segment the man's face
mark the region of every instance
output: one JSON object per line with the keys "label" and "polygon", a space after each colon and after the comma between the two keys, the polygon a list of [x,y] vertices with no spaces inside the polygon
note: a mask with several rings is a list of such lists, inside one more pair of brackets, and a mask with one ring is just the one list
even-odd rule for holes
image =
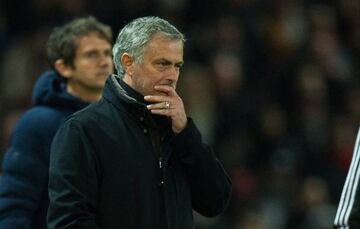
{"label": "man's face", "polygon": [[138,92],[143,95],[151,95],[162,94],[153,88],[157,85],[168,85],[175,88],[177,83],[181,67],[183,63],[183,42],[180,40],[171,40],[163,38],[159,36],[154,36],[146,45],[144,50],[143,59],[140,63],[131,63],[130,71],[125,74],[125,81]]}
{"label": "man's face", "polygon": [[67,69],[69,70],[66,77],[68,79],[67,86],[69,90],[79,97],[86,97],[94,93],[99,93],[103,88],[105,84],[106,79],[109,74],[113,73],[113,67],[111,55],[111,46],[106,40],[101,38],[95,33],[89,33],[91,34],[78,38],[76,42],[77,46],[74,59],[73,67]]}

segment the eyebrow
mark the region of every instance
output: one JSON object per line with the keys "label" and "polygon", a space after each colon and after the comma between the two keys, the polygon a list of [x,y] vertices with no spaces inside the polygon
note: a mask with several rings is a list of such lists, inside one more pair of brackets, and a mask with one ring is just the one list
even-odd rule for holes
{"label": "eyebrow", "polygon": [[[161,58],[154,61],[155,62],[162,62],[162,61],[167,63],[172,64],[173,62],[165,58]],[[174,65],[178,65],[182,66],[184,62],[185,61],[180,61],[175,63],[174,64]]]}

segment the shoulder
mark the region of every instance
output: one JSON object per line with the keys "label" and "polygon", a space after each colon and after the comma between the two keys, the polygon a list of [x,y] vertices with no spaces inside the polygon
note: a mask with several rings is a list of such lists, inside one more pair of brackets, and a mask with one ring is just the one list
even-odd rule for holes
{"label": "shoulder", "polygon": [[[114,108],[111,103],[103,99],[99,101],[91,104],[85,108],[74,113],[67,118],[67,121],[77,122],[81,125],[88,126],[97,123],[106,121],[109,117],[111,117],[114,111]],[[119,113],[121,112],[117,112],[115,113]]]}
{"label": "shoulder", "polygon": [[49,150],[50,144],[55,134],[65,117],[63,113],[51,108],[41,106],[37,106],[30,109],[23,114],[18,120],[12,132],[8,148],[9,152],[16,152],[16,154],[12,153],[9,153],[9,155],[15,155],[20,154],[25,156],[28,155],[40,157],[47,157],[47,153]]}
{"label": "shoulder", "polygon": [[120,109],[116,106],[104,99],[102,99],[99,101],[91,104],[85,108],[79,111],[74,113],[67,118],[61,128],[66,132],[74,130],[84,133],[89,137],[102,135],[104,132],[108,136],[108,132],[113,130],[120,131],[121,128],[126,125],[128,115],[126,109]]}
{"label": "shoulder", "polygon": [[27,111],[22,115],[17,123],[17,126],[21,126],[22,128],[27,127],[32,128],[36,128],[40,126],[45,127],[49,127],[52,125],[58,125],[64,117],[68,116],[69,114],[68,112],[53,108],[45,106],[37,106],[32,108]]}
{"label": "shoulder", "polygon": [[12,132],[12,142],[17,141],[23,142],[24,141],[34,142],[37,139],[42,140],[46,140],[51,138],[55,133],[68,114],[65,112],[59,110],[44,106],[37,106],[32,108],[27,111],[18,119]]}

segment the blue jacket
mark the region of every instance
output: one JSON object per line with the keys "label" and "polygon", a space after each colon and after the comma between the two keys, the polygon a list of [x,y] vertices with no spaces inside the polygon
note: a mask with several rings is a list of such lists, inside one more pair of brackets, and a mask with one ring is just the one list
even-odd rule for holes
{"label": "blue jacket", "polygon": [[2,167],[3,173],[0,179],[0,229],[13,228],[29,228],[39,229],[46,228],[46,214],[48,206],[48,174],[50,145],[55,134],[60,125],[68,115],[84,107],[89,104],[74,97],[66,92],[65,87],[65,81],[53,71],[47,71],[39,78],[34,87],[32,97],[33,107],[23,114],[17,123],[12,133],[9,146],[4,155]]}

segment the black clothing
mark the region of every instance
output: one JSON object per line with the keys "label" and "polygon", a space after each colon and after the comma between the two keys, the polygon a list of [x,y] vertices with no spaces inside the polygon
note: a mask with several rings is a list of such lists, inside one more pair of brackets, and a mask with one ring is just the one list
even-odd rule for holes
{"label": "black clothing", "polygon": [[94,228],[109,229],[115,228],[138,229],[189,229],[193,228],[192,209],[205,216],[214,216],[220,214],[226,206],[230,198],[231,186],[229,179],[220,163],[216,158],[209,146],[203,143],[199,132],[190,118],[186,127],[181,133],[174,135],[171,129],[171,123],[168,118],[153,115],[147,109],[143,102],[136,101],[134,97],[143,97],[129,87],[124,85],[117,76],[110,76],[107,81],[104,90],[103,98],[98,102],[71,116],[58,132],[53,142],[50,161],[50,174],[49,185],[50,205],[48,213],[48,228]]}

